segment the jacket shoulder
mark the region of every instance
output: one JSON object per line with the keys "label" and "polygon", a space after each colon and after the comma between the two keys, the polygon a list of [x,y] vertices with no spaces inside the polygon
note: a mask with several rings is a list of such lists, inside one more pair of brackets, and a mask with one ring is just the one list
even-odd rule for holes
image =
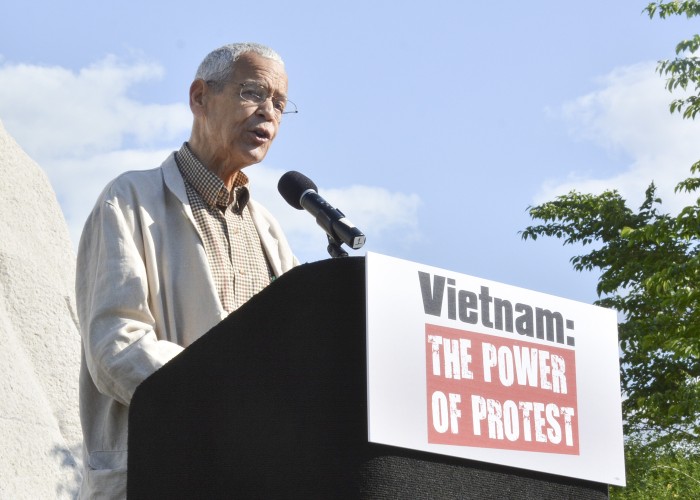
{"label": "jacket shoulder", "polygon": [[100,201],[109,201],[124,198],[132,198],[142,192],[151,192],[163,189],[165,174],[173,169],[177,170],[177,165],[174,159],[174,154],[171,154],[159,167],[143,170],[133,170],[122,173],[109,182],[104,189],[99,198]]}

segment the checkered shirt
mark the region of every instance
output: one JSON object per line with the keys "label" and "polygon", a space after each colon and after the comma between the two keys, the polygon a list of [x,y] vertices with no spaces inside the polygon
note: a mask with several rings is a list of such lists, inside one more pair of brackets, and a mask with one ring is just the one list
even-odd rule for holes
{"label": "checkered shirt", "polygon": [[180,172],[184,178],[188,198],[207,256],[212,274],[223,308],[228,312],[235,310],[270,283],[273,276],[247,205],[250,197],[247,176],[240,170],[236,176],[232,192],[228,190],[222,180],[202,164],[191,151],[186,142],[175,155]]}

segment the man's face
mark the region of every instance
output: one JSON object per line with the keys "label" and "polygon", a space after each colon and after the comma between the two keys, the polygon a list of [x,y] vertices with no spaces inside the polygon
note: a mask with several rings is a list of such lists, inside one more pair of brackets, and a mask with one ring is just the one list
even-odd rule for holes
{"label": "man's face", "polygon": [[208,88],[204,91],[206,96],[203,102],[202,139],[205,158],[200,158],[211,166],[216,165],[237,171],[245,167],[263,160],[279,129],[279,117],[270,98],[259,105],[241,99],[241,84],[248,82],[258,83],[275,99],[287,97],[287,77],[282,64],[254,53],[245,53],[236,61],[231,81],[226,83],[223,89],[217,93]]}

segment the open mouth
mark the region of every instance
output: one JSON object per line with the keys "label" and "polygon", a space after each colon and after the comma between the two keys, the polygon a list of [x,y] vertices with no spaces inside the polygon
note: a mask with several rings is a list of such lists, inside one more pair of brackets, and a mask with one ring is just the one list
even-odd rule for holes
{"label": "open mouth", "polygon": [[252,130],[252,132],[258,139],[263,140],[267,140],[271,139],[271,135],[267,130],[260,128],[261,129],[256,129]]}

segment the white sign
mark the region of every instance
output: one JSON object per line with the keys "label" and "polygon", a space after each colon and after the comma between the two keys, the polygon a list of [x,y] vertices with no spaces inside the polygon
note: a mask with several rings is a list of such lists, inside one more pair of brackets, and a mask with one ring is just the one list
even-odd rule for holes
{"label": "white sign", "polygon": [[625,482],[616,312],[599,307],[369,252],[366,259],[369,441],[622,486]]}

